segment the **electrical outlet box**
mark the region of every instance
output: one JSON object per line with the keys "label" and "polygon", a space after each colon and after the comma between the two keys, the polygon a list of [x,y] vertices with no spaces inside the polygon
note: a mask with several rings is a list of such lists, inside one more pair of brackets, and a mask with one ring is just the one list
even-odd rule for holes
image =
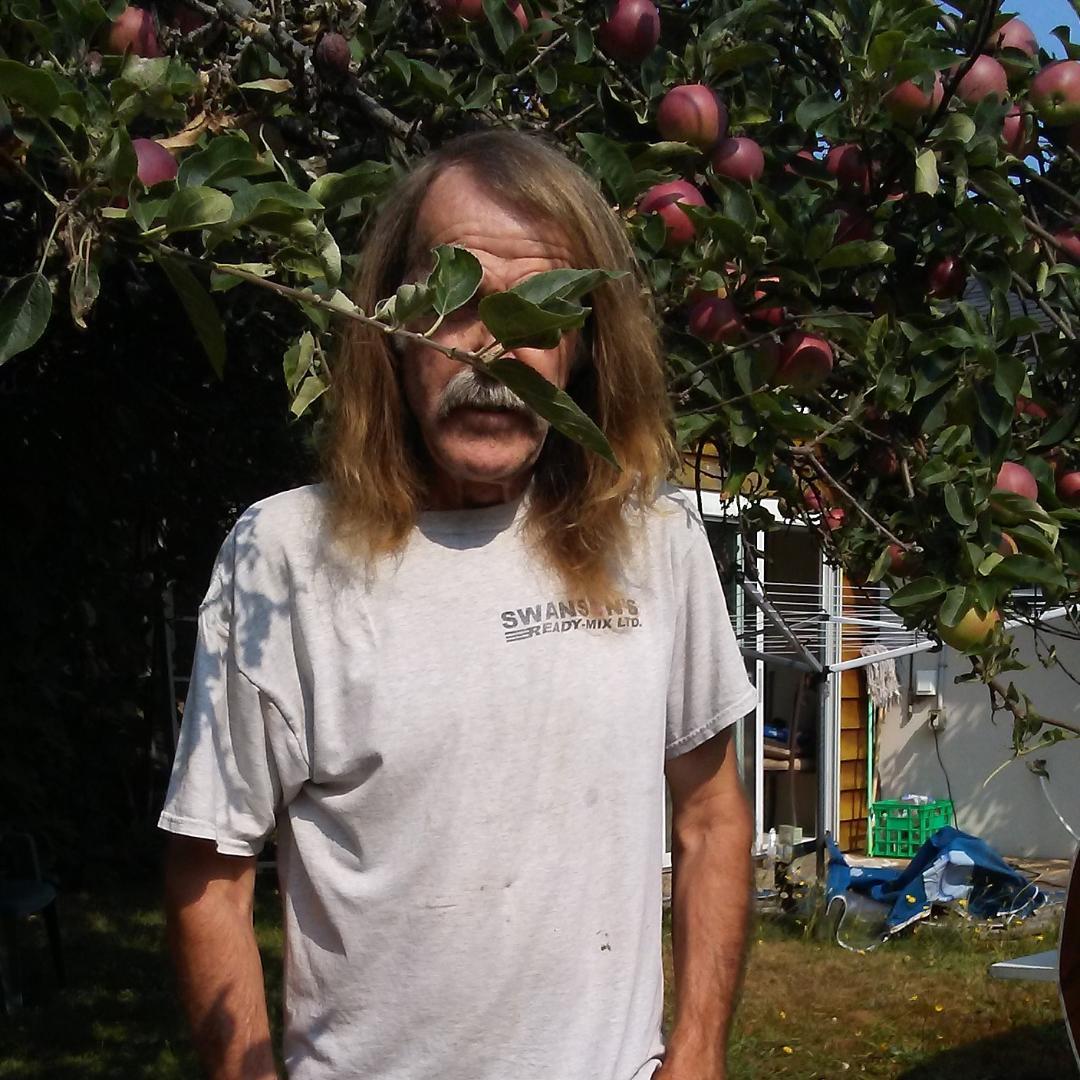
{"label": "electrical outlet box", "polygon": [[936,696],[938,689],[938,673],[936,669],[925,669],[915,673],[915,695],[920,697],[929,696]]}
{"label": "electrical outlet box", "polygon": [[945,728],[946,722],[946,714],[945,710],[932,710],[928,716],[928,723],[932,731],[939,732]]}

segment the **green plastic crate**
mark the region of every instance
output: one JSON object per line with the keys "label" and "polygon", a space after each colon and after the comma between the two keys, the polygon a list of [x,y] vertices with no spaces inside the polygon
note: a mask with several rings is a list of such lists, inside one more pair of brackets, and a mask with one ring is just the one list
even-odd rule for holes
{"label": "green plastic crate", "polygon": [[951,800],[939,800],[920,805],[900,800],[883,800],[872,803],[870,817],[870,856],[908,858],[914,856],[926,840],[940,828],[954,824],[954,809]]}

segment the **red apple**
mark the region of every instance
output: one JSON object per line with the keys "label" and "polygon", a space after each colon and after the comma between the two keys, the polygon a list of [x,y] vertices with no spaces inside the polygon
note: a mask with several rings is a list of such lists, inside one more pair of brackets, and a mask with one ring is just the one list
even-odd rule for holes
{"label": "red apple", "polygon": [[908,551],[895,542],[888,545],[889,561],[888,571],[894,576],[901,577],[911,576],[917,569],[915,561]]}
{"label": "red apple", "polygon": [[174,179],[178,171],[177,163],[168,150],[152,139],[137,138],[132,140],[132,147],[136,155],[137,163],[137,176],[141,183],[148,188],[158,183]]}
{"label": "red apple", "polygon": [[330,32],[321,36],[315,49],[313,59],[315,68],[324,79],[331,82],[340,80],[348,76],[351,58],[348,42],[342,34]]}
{"label": "red apple", "polygon": [[[985,47],[992,51],[1009,49],[1018,51],[1033,59],[1038,56],[1038,44],[1036,36],[1030,27],[1019,18],[1011,18],[990,35]],[[1015,79],[1024,75],[1027,69],[1023,66],[1009,60],[1008,56],[1001,56],[1001,62],[1009,77]]]}
{"label": "red apple", "polygon": [[845,509],[835,507],[827,510],[823,516],[823,523],[830,532],[838,530],[845,524],[846,516]]}
{"label": "red apple", "polygon": [[807,171],[812,175],[818,175],[824,167],[823,162],[816,158],[811,150],[807,149],[802,149],[795,153],[783,167],[783,172],[793,175],[800,176],[808,174],[801,169],[797,170],[790,164],[797,159],[808,163],[812,167]]}
{"label": "red apple", "polygon": [[[754,307],[746,313],[747,319],[753,322],[774,327],[780,327],[786,321],[787,315],[785,308],[779,305],[760,306],[759,302],[768,299],[771,293],[761,288],[755,288],[753,293]],[[779,277],[773,276],[760,278],[760,284],[779,284]]]}
{"label": "red apple", "polygon": [[802,489],[802,499],[805,506],[810,510],[816,512],[824,512],[833,503],[833,495],[832,490],[824,486],[816,487],[811,484]]}
{"label": "red apple", "polygon": [[1055,485],[1059,499],[1064,503],[1071,506],[1080,504],[1080,471],[1070,471],[1060,474]]}
{"label": "red apple", "polygon": [[830,149],[825,160],[826,171],[835,178],[841,188],[855,189],[865,194],[869,193],[871,181],[871,170],[870,165],[861,148],[854,144],[841,144]]}
{"label": "red apple", "polygon": [[799,390],[809,390],[821,384],[831,372],[834,360],[833,350],[827,341],[815,335],[801,331],[794,331],[784,338],[781,348],[780,362],[774,380],[780,384],[787,384]]}
{"label": "red apple", "polygon": [[863,241],[871,239],[873,235],[873,221],[864,211],[854,208],[841,208],[841,215],[834,238],[834,246],[855,241]]}
{"label": "red apple", "polygon": [[678,180],[653,185],[639,201],[638,208],[641,213],[659,213],[667,228],[666,246],[670,248],[682,247],[691,242],[695,235],[695,227],[689,217],[680,209],[679,204],[702,206],[706,203],[700,191],[693,185],[685,181]]}
{"label": "red apple", "polygon": [[1028,415],[1040,420],[1047,420],[1049,416],[1048,412],[1042,406],[1028,398],[1021,395],[1015,400],[1015,416]]}
{"label": "red apple", "polygon": [[730,299],[718,296],[710,296],[699,300],[689,312],[689,326],[692,333],[705,340],[716,343],[729,343],[741,337],[744,329],[743,323],[738,310]]}
{"label": "red apple", "polygon": [[1080,60],[1059,60],[1047,65],[1035,75],[1030,85],[1028,97],[1039,118],[1050,126],[1066,126],[1080,122]]}
{"label": "red apple", "polygon": [[944,91],[940,74],[935,73],[931,91],[923,91],[912,79],[897,84],[883,98],[886,108],[896,121],[905,126],[912,126],[920,119],[938,108],[943,98]]}
{"label": "red apple", "polygon": [[1033,152],[1037,145],[1037,137],[1033,124],[1028,115],[1019,105],[1014,104],[1004,118],[1001,139],[1001,147],[1013,156],[1021,160]]}
{"label": "red apple", "polygon": [[1000,62],[990,56],[983,54],[977,57],[972,65],[956,87],[956,95],[965,102],[972,105],[980,103],[988,96],[993,96],[999,101],[1004,101],[1008,93],[1008,80],[1006,72]]}
{"label": "red apple", "polygon": [[1059,229],[1052,235],[1060,246],[1056,250],[1057,257],[1073,263],[1080,263],[1080,235],[1075,229]]}
{"label": "red apple", "polygon": [[870,471],[885,479],[892,478],[900,472],[900,460],[895,450],[889,446],[878,444],[867,455],[866,462]]}
{"label": "red apple", "polygon": [[987,48],[998,49],[1008,48],[1016,49],[1033,58],[1038,54],[1038,44],[1035,34],[1029,26],[1018,18],[1011,18],[990,34],[987,44]]}
{"label": "red apple", "polygon": [[632,64],[640,64],[655,48],[660,36],[660,16],[657,7],[649,0],[617,0],[609,9],[609,17],[598,29],[597,38],[601,51],[611,59]]}
{"label": "red apple", "polygon": [[[469,22],[476,22],[484,20],[486,16],[483,7],[483,0],[437,0],[439,15],[444,19],[452,19],[459,18]],[[527,29],[529,21],[528,17],[521,5],[520,0],[507,0],[507,5],[523,30]]]}
{"label": "red apple", "polygon": [[146,58],[157,58],[163,55],[158,42],[153,18],[150,12],[142,8],[129,6],[125,8],[113,22],[107,36],[107,47],[110,52],[122,54],[130,50],[135,55]]}
{"label": "red apple", "polygon": [[928,276],[928,295],[936,300],[951,299],[962,296],[965,290],[968,277],[966,268],[962,261],[951,255],[937,260],[930,268]]}
{"label": "red apple", "polygon": [[954,627],[945,626],[939,618],[937,622],[937,632],[942,641],[960,651],[968,651],[986,644],[995,628],[1000,621],[1000,614],[995,608],[985,615],[981,614],[973,607]]}
{"label": "red apple", "polygon": [[702,84],[684,84],[673,88],[666,93],[659,106],[656,119],[658,131],[665,140],[690,143],[702,150],[709,150],[725,137],[728,116],[726,107],[714,90]]}
{"label": "red apple", "polygon": [[998,537],[995,546],[996,552],[1006,558],[1019,553],[1019,548],[1014,538],[1006,532],[1002,531]]}
{"label": "red apple", "polygon": [[993,490],[1014,493],[1034,501],[1038,500],[1038,484],[1033,474],[1025,467],[1016,462],[1006,461],[1002,465],[995,480]]}
{"label": "red apple", "polygon": [[760,146],[756,141],[747,137],[734,137],[723,140],[715,149],[711,158],[712,169],[718,176],[724,176],[742,183],[750,183],[758,180],[763,174],[765,166],[765,158]]}

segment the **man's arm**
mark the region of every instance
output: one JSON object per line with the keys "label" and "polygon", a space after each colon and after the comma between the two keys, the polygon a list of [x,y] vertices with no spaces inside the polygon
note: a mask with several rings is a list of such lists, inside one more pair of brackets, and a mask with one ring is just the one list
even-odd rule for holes
{"label": "man's arm", "polygon": [[262,968],[254,934],[252,917],[255,874],[255,858],[219,854],[212,841],[171,835],[165,864],[165,893],[168,936],[181,996],[201,1062],[210,1080],[277,1080],[269,1029]]}
{"label": "man's arm", "polygon": [[742,974],[751,892],[751,853],[754,823],[739,779],[734,743],[726,730],[690,752],[670,760],[665,767],[673,804],[672,924],[676,1002],[676,1021],[657,1080],[725,1080],[728,1031]]}

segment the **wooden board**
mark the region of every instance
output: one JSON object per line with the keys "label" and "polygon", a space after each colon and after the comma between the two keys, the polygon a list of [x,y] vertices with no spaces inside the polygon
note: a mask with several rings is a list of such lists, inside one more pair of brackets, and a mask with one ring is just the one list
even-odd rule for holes
{"label": "wooden board", "polygon": [[1059,954],[1059,975],[1060,991],[1073,1050],[1080,1066],[1080,853],[1074,862],[1062,926]]}

